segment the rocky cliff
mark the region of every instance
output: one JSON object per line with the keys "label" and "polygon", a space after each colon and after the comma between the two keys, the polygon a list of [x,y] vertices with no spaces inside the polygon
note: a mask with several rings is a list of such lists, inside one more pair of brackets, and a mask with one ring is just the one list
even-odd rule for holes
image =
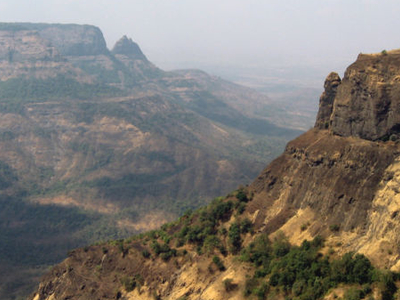
{"label": "rocky cliff", "polygon": [[63,56],[83,56],[106,55],[109,53],[101,30],[97,27],[91,25],[61,24],[19,23],[19,26],[32,30],[37,31],[40,36],[51,43]]}
{"label": "rocky cliff", "polygon": [[112,53],[115,55],[125,55],[134,59],[147,60],[140,48],[137,44],[130,39],[125,36],[123,36],[115,45],[113,49],[112,48]]}
{"label": "rocky cliff", "polygon": [[86,78],[79,69],[75,68],[63,58],[58,49],[52,45],[50,41],[41,37],[37,31],[25,29],[25,27],[18,27],[14,30],[2,30],[0,25],[0,80],[4,81],[15,78],[27,77],[34,78],[42,78],[54,77],[58,75],[67,75],[72,78],[76,78],[84,82],[89,82],[91,78]]}
{"label": "rocky cliff", "polygon": [[333,133],[342,136],[354,136],[369,140],[375,140],[387,138],[391,136],[396,139],[400,125],[399,121],[400,113],[399,109],[400,89],[400,79],[399,75],[400,59],[400,52],[397,50],[388,52],[383,50],[383,53],[371,55],[361,54],[358,56],[357,61],[346,70],[343,80],[341,81],[337,75],[331,74],[327,79],[325,86],[325,92],[321,99],[320,114],[317,120],[317,123],[329,124],[329,127]]}
{"label": "rocky cliff", "polygon": [[[387,278],[378,284],[372,277],[369,261],[363,255],[353,256],[354,252],[365,254],[375,266],[399,271],[400,265],[399,232],[399,204],[400,148],[396,136],[388,139],[382,137],[396,135],[399,113],[397,109],[398,103],[399,51],[368,55],[360,55],[355,63],[348,68],[342,81],[334,72],[328,76],[320,102],[320,108],[315,127],[289,143],[283,154],[269,165],[250,186],[213,202],[210,206],[163,227],[158,231],[124,241],[76,250],[63,262],[46,275],[32,299],[151,299],[242,299],[246,296],[255,295],[261,299],[273,297],[280,299],[297,296],[301,299],[333,299],[343,295],[347,300],[351,292],[359,291],[357,300],[368,295],[381,299],[391,299],[396,290],[391,273],[384,271],[373,278]],[[369,290],[353,290],[367,282]],[[290,249],[289,243],[298,246]]]}
{"label": "rocky cliff", "polygon": [[[398,269],[400,256],[397,234],[400,230],[397,219],[398,206],[396,189],[399,148],[397,140],[397,129],[400,115],[398,104],[400,98],[398,77],[400,73],[399,50],[370,55],[360,54],[355,63],[348,67],[342,81],[336,73],[330,73],[325,82],[325,89],[320,99],[320,107],[316,122],[316,127],[288,144],[283,155],[273,162],[255,181],[250,187],[256,198],[251,204],[251,213],[257,214],[255,221],[257,225],[271,233],[282,229],[294,243],[299,243],[305,238],[321,234],[327,237],[331,247],[340,242],[339,252],[358,251],[369,256],[374,263],[380,266]],[[301,224],[307,224],[307,230],[300,231]],[[341,228],[332,235],[332,228]]]}

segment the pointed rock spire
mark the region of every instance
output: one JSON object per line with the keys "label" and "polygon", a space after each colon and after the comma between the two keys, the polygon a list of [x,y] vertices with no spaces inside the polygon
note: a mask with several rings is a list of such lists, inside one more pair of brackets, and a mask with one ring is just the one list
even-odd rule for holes
{"label": "pointed rock spire", "polygon": [[133,42],[133,40],[125,35],[120,39],[117,42],[112,50],[112,52],[114,55],[118,54],[127,56],[133,59],[145,60],[147,61],[146,57],[141,50],[137,43]]}

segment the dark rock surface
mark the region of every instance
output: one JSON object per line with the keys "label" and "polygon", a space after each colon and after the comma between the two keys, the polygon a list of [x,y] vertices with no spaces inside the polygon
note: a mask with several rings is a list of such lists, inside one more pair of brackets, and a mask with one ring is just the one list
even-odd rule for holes
{"label": "dark rock surface", "polygon": [[333,102],[336,96],[337,89],[341,82],[341,80],[338,74],[333,72],[328,75],[325,81],[324,86],[324,91],[320,98],[319,109],[316,122],[315,127],[321,129],[326,129],[329,127],[330,117],[332,113],[333,106]]}
{"label": "dark rock surface", "polygon": [[[354,136],[369,140],[387,139],[389,138],[396,139],[400,129],[400,51],[396,50],[395,51],[385,52],[370,55],[360,54],[357,59],[346,71],[343,80],[338,87],[338,76],[331,74],[328,78],[325,87],[325,91],[321,98],[320,111],[316,123],[316,127],[321,129],[329,126],[330,130],[335,134],[342,136]],[[328,118],[330,111],[332,112]]]}

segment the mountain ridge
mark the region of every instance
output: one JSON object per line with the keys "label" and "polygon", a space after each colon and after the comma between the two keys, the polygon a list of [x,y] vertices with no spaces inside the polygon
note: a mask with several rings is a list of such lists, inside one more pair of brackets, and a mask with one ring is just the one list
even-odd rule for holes
{"label": "mountain ridge", "polygon": [[33,282],[48,266],[61,260],[67,250],[100,240],[116,239],[154,228],[173,219],[186,210],[195,208],[255,177],[265,164],[282,150],[286,141],[303,131],[277,126],[271,119],[255,117],[248,108],[254,106],[270,107],[269,97],[204,73],[163,71],[147,60],[124,52],[114,54],[106,48],[103,35],[97,27],[65,24],[0,23],[0,207],[0,299],[11,299],[29,292]]}

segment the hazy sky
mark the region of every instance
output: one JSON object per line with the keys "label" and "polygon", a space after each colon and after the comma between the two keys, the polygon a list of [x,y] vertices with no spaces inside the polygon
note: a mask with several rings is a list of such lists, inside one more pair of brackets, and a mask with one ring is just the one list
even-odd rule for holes
{"label": "hazy sky", "polygon": [[0,0],[0,22],[46,22],[92,24],[101,28],[110,49],[122,35],[127,35],[137,42],[149,59],[161,67],[166,69],[184,67],[214,66],[265,67],[309,66],[313,68],[323,67],[329,70],[347,65],[353,61],[359,53],[379,52],[383,49],[400,48],[400,0]]}

